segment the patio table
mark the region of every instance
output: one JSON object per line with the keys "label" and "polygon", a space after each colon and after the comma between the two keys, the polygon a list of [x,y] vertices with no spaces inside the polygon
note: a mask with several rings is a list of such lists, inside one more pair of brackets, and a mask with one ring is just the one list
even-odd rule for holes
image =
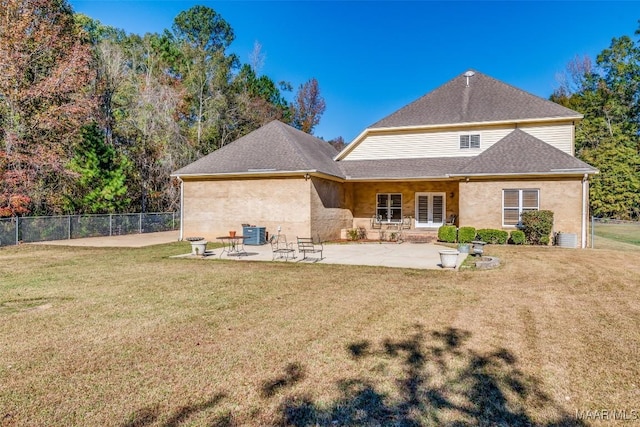
{"label": "patio table", "polygon": [[222,250],[220,254],[220,258],[226,252],[230,256],[234,255],[236,256],[247,255],[247,254],[244,248],[244,242],[245,236],[239,235],[234,236],[222,236],[216,237],[217,240],[221,240],[223,244]]}

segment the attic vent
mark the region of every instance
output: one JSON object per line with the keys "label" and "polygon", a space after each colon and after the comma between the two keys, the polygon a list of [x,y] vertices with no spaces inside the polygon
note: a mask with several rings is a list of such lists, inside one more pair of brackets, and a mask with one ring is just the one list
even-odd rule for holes
{"label": "attic vent", "polygon": [[468,87],[470,86],[469,81],[470,77],[474,76],[475,74],[475,72],[470,70],[466,72],[465,71],[464,75],[466,78],[466,86]]}

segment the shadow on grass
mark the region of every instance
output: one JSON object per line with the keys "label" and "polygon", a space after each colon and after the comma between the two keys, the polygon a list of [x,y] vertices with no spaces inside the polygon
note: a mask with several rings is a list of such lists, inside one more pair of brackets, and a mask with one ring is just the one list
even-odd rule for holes
{"label": "shadow on grass", "polygon": [[[396,376],[374,373],[372,378],[348,378],[337,381],[340,396],[331,402],[315,402],[307,396],[286,396],[281,403],[279,426],[329,426],[362,425],[424,426],[428,425],[449,426],[584,426],[585,424],[570,415],[542,391],[539,381],[525,374],[517,368],[517,360],[506,348],[482,354],[466,346],[471,333],[453,328],[426,333],[421,326],[415,326],[415,332],[403,340],[385,340],[376,345],[368,341],[359,341],[347,345],[348,354],[359,363],[372,362],[372,366],[382,366],[382,372],[402,372]],[[263,395],[272,397],[276,391],[293,382],[292,375],[285,375],[263,391]],[[546,422],[538,422],[530,417],[537,413],[544,413]]]}
{"label": "shadow on grass", "polygon": [[[184,406],[173,413],[165,422],[159,425],[165,427],[177,427],[187,421],[190,416],[197,414],[214,407],[226,397],[224,394],[218,394],[208,400],[194,405]],[[121,425],[121,427],[142,427],[155,424],[161,414],[161,409],[157,406],[153,406],[144,408],[132,414],[129,421]],[[212,427],[234,427],[236,424],[231,414],[224,414],[215,417],[206,424]]]}

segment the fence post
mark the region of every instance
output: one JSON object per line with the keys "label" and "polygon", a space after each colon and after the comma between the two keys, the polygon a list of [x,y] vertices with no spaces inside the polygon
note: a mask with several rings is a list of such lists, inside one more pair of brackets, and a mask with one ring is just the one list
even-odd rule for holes
{"label": "fence post", "polygon": [[71,215],[68,215],[68,238],[70,241],[71,237]]}
{"label": "fence post", "polygon": [[139,216],[139,234],[142,234],[142,217],[143,213],[140,213]]}
{"label": "fence post", "polygon": [[110,212],[109,217],[109,236],[112,236],[112,215]]}
{"label": "fence post", "polygon": [[595,244],[594,240],[595,234],[594,230],[595,224],[595,216],[592,216],[591,225],[591,248],[593,249],[595,248]]}
{"label": "fence post", "polygon": [[19,239],[19,218],[20,217],[16,216],[16,220],[15,237],[15,244],[18,245]]}

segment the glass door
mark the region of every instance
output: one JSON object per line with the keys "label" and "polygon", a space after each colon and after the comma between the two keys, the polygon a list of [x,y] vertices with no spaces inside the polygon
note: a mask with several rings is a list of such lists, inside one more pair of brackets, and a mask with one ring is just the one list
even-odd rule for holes
{"label": "glass door", "polygon": [[445,193],[416,193],[416,198],[415,227],[438,227],[444,224],[446,208],[445,203]]}

